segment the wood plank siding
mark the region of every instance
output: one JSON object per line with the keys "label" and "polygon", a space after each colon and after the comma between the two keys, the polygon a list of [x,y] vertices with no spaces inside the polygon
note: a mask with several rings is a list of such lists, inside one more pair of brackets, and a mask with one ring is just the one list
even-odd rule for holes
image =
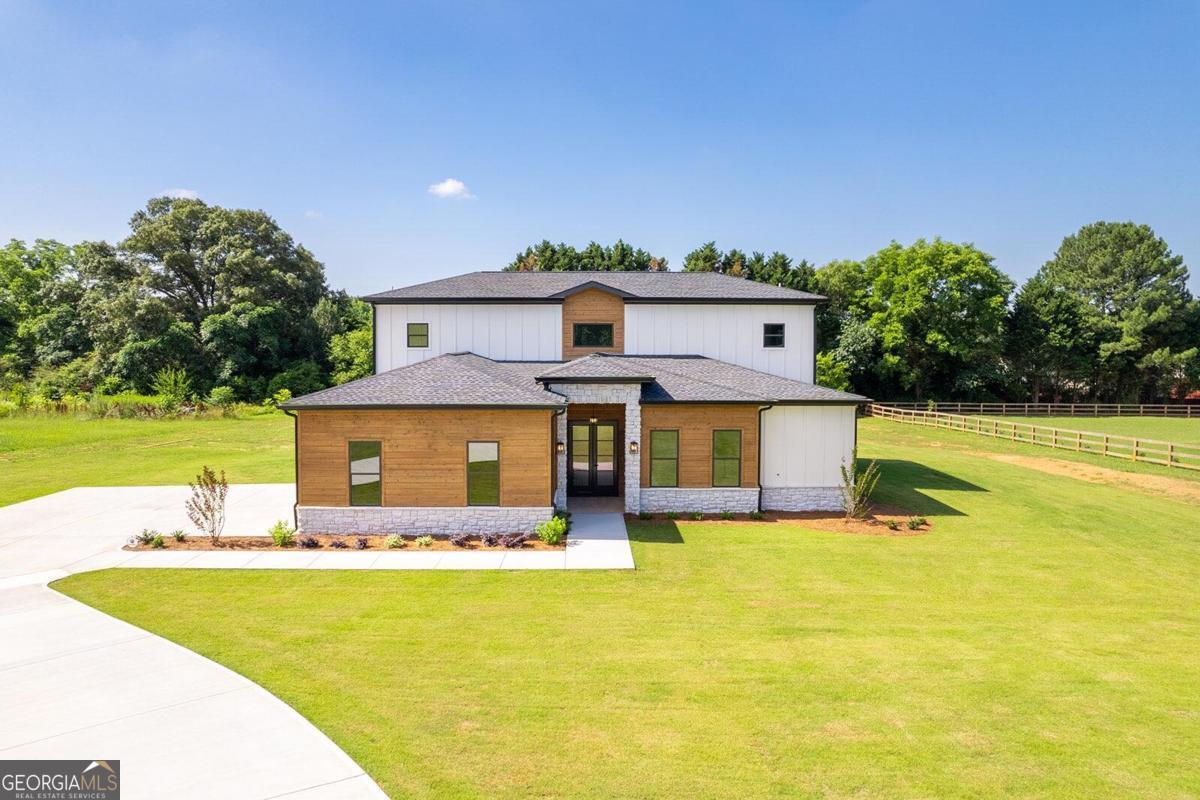
{"label": "wood plank siding", "polygon": [[[620,296],[598,289],[587,289],[565,298],[562,307],[562,359],[568,361],[596,352],[615,353],[624,353],[624,300]],[[577,348],[573,346],[573,327],[575,323],[608,323],[613,325],[613,347],[609,348],[583,347]]]}
{"label": "wood plank siding", "polygon": [[712,442],[714,430],[742,430],[741,487],[754,489],[758,484],[759,430],[758,406],[734,404],[683,404],[677,405],[642,405],[641,486],[650,487],[651,430],[679,430],[678,487],[683,488],[707,488],[712,486]]}
{"label": "wood plank siding", "polygon": [[554,451],[554,411],[539,409],[474,409],[428,410],[422,409],[352,410],[341,409],[297,411],[298,500],[301,506],[348,506],[348,441],[382,441],[382,502],[384,506],[411,507],[467,506],[466,455],[467,441],[499,441],[501,506],[551,506]]}

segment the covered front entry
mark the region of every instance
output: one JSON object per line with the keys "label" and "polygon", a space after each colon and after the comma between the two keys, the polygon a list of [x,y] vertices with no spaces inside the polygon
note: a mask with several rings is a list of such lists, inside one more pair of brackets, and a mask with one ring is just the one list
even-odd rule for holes
{"label": "covered front entry", "polygon": [[616,420],[603,420],[593,418],[586,420],[568,421],[568,494],[578,496],[614,496],[618,494],[619,425]]}

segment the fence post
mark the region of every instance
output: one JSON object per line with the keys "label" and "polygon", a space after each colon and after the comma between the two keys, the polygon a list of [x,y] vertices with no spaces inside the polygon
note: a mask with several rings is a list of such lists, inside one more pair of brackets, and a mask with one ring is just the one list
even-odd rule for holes
{"label": "fence post", "polygon": [[1167,450],[1167,467],[1174,467],[1174,443],[1168,443]]}
{"label": "fence post", "polygon": [[1132,461],[1136,462],[1138,458],[1139,442],[1138,438],[1134,438],[1133,441],[1132,457]]}
{"label": "fence post", "polygon": [[1108,456],[1109,446],[1109,435],[1105,434],[1103,437],[1102,455]]}

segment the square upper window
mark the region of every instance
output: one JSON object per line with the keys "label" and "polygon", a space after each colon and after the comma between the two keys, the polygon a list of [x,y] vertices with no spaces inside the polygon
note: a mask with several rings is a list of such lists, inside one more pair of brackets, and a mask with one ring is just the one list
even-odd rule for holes
{"label": "square upper window", "polygon": [[429,323],[407,323],[407,346],[410,348],[427,348],[429,345]]}
{"label": "square upper window", "polygon": [[785,324],[781,323],[764,323],[763,328],[763,348],[781,348],[785,346]]}
{"label": "square upper window", "polygon": [[595,347],[606,348],[614,346],[614,325],[610,323],[574,323],[573,328],[573,347]]}

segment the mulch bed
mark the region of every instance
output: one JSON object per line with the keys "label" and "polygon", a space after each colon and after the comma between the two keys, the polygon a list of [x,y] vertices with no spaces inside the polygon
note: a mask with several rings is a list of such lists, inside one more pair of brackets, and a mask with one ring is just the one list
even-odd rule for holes
{"label": "mulch bed", "polygon": [[[801,523],[805,527],[842,533],[884,536],[918,536],[930,532],[932,525],[927,521],[916,529],[908,529],[908,519],[918,516],[894,507],[876,506],[865,520],[851,520],[837,512],[791,512],[775,511],[763,512],[762,519],[757,520],[744,513],[734,514],[732,519],[723,519],[717,514],[704,514],[700,520],[696,520],[691,513],[679,513],[677,520],[668,520],[664,513],[654,513],[650,520],[642,520],[635,514],[625,514],[625,520],[630,524],[666,521],[713,524],[744,524],[748,523],[791,522]],[[899,529],[893,530],[887,527],[889,519],[899,525]]]}
{"label": "mulch bed", "polygon": [[[222,536],[218,544],[214,546],[207,537],[189,536],[185,541],[179,542],[164,533],[164,545],[159,550],[229,551],[244,550],[293,550],[305,552],[355,552],[357,536],[341,536],[317,535],[313,536],[320,544],[320,548],[302,548],[297,544],[284,548],[276,547],[272,539],[265,536]],[[386,535],[363,535],[367,546],[361,549],[372,551],[402,552],[409,551],[516,551],[564,550],[566,542],[555,546],[548,545],[535,538],[525,542],[521,548],[485,547],[479,537],[471,537],[465,547],[458,547],[450,543],[447,537],[434,536],[432,545],[423,548],[415,543],[416,536],[402,535],[403,548],[388,548],[385,543]],[[142,544],[127,544],[123,549],[131,551],[152,551],[157,548]],[[331,543],[338,540],[345,542],[346,548],[334,548]]]}

